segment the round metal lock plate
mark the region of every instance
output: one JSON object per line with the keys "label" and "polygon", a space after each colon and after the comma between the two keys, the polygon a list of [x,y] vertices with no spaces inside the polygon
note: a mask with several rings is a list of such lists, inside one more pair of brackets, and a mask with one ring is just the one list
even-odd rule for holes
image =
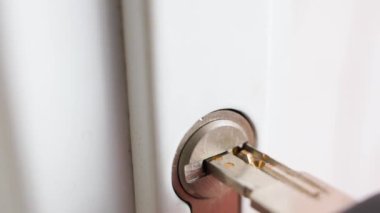
{"label": "round metal lock plate", "polygon": [[[210,175],[205,174],[202,166],[203,160],[232,149],[234,147],[249,143],[254,146],[256,145],[256,137],[254,128],[250,121],[243,115],[233,110],[219,110],[210,113],[196,122],[183,138],[177,151],[173,166],[173,185],[177,192],[182,191],[175,188],[182,187],[185,192],[198,199],[214,198],[222,195],[231,190],[231,189]],[[176,186],[176,183],[180,183],[180,186]]]}

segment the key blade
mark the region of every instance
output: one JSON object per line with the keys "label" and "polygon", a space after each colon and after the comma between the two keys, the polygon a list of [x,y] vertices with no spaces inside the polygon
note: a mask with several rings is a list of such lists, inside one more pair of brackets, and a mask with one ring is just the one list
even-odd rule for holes
{"label": "key blade", "polygon": [[251,166],[236,156],[230,153],[227,153],[214,158],[210,161],[205,161],[206,169],[207,173],[211,174],[224,183],[232,187],[242,195],[248,198],[253,191],[271,184],[272,180],[270,177],[256,168]]}
{"label": "key blade", "polygon": [[302,174],[286,166],[267,155],[259,151],[248,145],[244,145],[243,148],[236,153],[238,157],[242,159],[247,163],[253,166],[258,168],[265,173],[297,190],[310,196],[317,197],[319,196],[321,192],[327,192],[324,188],[316,182],[303,176]]}
{"label": "key blade", "polygon": [[[235,189],[240,194],[250,199],[253,207],[262,212],[334,212],[340,210],[353,202],[349,198],[328,186],[321,184],[315,179],[309,178],[302,174],[285,167],[290,170],[282,170],[284,165],[280,164],[272,164],[268,161],[263,162],[260,166],[253,166],[237,156],[231,152],[229,152],[205,161],[206,172],[212,175],[224,183]],[[304,183],[306,179],[306,183],[311,182],[307,189],[317,193],[318,197],[299,189],[298,187],[305,187],[301,184],[294,187],[294,182],[298,182]],[[313,187],[315,183],[319,187]],[[297,179],[295,181],[291,178]],[[301,176],[301,182],[299,179]]]}

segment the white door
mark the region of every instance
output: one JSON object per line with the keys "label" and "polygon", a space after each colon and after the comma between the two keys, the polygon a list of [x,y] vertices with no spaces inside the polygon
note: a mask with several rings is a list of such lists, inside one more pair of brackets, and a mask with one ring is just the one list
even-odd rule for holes
{"label": "white door", "polygon": [[293,168],[306,171],[332,184],[356,198],[361,199],[380,189],[380,167],[379,163],[380,135],[376,129],[380,119],[379,107],[380,103],[380,17],[378,12],[380,5],[377,1],[300,1],[296,0],[280,1],[174,1],[167,0],[148,1],[127,1],[123,4],[127,65],[136,207],[137,212],[189,212],[189,208],[175,195],[171,183],[171,166],[178,144],[186,132],[198,118],[212,111],[223,108],[232,108],[242,111],[252,119],[257,129],[259,148]]}

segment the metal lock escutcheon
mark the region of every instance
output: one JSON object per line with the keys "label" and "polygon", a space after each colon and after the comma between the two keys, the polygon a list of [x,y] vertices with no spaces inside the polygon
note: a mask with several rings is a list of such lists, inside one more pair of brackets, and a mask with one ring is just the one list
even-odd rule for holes
{"label": "metal lock escutcheon", "polygon": [[205,173],[203,167],[203,160],[224,152],[238,146],[248,143],[253,146],[256,146],[256,139],[255,128],[248,118],[241,113],[233,110],[224,109],[212,112],[203,117],[196,122],[185,135],[179,144],[173,164],[172,175],[172,182],[174,190],[180,198],[189,204],[193,213],[206,212],[240,212],[240,197],[235,191],[212,176]]}

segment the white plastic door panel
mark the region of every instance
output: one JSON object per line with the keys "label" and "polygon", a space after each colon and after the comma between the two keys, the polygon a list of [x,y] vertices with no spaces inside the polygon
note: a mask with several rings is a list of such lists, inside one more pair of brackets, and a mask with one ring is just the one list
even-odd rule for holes
{"label": "white plastic door panel", "polygon": [[355,198],[362,198],[380,189],[379,179],[380,175],[378,160],[380,136],[376,130],[379,121],[380,87],[379,65],[380,37],[379,11],[380,4],[376,1],[304,1],[298,0],[276,1],[179,1],[165,0],[151,1],[125,0],[123,5],[124,13],[124,24],[127,55],[127,65],[136,204],[136,212],[189,212],[188,208],[175,194],[171,185],[171,166],[176,149],[182,137],[195,121],[211,111],[223,108],[234,108],[250,116],[257,128],[260,149],[296,169],[307,171],[347,192]]}

